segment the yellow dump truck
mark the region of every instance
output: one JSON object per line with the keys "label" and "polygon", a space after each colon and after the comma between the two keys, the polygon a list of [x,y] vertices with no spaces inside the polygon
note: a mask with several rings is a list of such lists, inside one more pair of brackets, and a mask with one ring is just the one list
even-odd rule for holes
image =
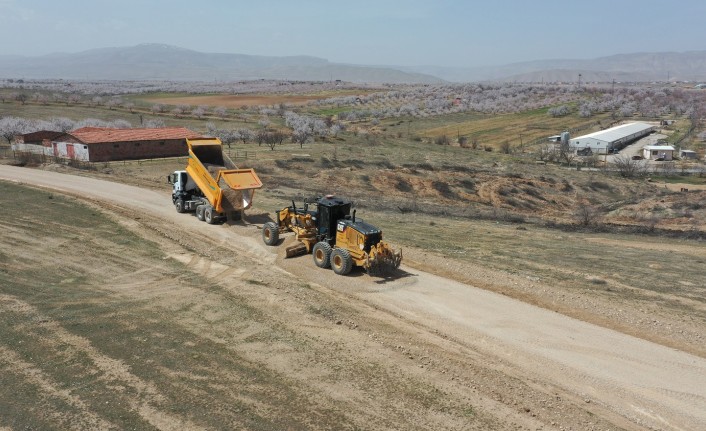
{"label": "yellow dump truck", "polygon": [[177,212],[181,213],[194,210],[198,219],[211,224],[228,219],[236,219],[240,217],[242,211],[249,208],[252,204],[255,189],[262,187],[262,183],[253,169],[238,169],[229,157],[223,153],[223,147],[221,141],[216,138],[186,139],[188,150],[188,162],[185,171],[176,171],[168,176],[168,182],[173,185],[172,200]]}

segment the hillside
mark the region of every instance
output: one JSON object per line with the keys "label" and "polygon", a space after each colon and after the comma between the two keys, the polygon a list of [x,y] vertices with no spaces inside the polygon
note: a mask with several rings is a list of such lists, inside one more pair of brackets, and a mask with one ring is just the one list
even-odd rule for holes
{"label": "hillside", "polygon": [[11,78],[28,78],[37,79],[46,78],[118,80],[134,80],[149,79],[197,81],[229,81],[263,79],[278,79],[320,81],[339,80],[353,82],[419,83],[437,83],[443,80],[432,76],[411,72],[405,72],[388,67],[370,67],[331,63],[324,59],[306,56],[271,57],[237,54],[205,53],[162,44],[142,44],[137,46],[96,49],[77,53],[64,53],[47,55],[38,57],[0,56],[0,76]]}

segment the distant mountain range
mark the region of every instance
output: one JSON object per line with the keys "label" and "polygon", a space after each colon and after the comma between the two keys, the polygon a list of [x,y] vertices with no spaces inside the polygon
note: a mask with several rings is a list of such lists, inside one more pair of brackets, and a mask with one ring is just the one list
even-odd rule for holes
{"label": "distant mountain range", "polygon": [[324,59],[306,56],[275,57],[233,54],[205,53],[162,44],[142,44],[138,46],[96,49],[77,53],[55,54],[36,57],[12,56],[0,56],[0,77],[41,79],[46,78],[119,80],[146,80],[227,81],[262,79],[277,79],[315,81],[341,80],[350,82],[431,83],[443,82],[440,78],[411,71],[403,71],[389,67],[360,66],[332,63]]}
{"label": "distant mountain range", "polygon": [[406,71],[433,75],[448,81],[465,82],[489,81],[546,82],[577,82],[579,73],[583,82],[612,82],[613,80],[627,82],[664,81],[706,81],[706,51],[691,51],[680,53],[674,52],[621,54],[593,59],[581,60],[559,59],[524,62],[492,67],[467,68],[421,67],[399,68]]}
{"label": "distant mountain range", "polygon": [[369,66],[332,63],[325,59],[307,56],[275,57],[234,54],[205,53],[162,44],[142,44],[138,46],[96,49],[77,53],[54,54],[35,57],[17,56],[0,56],[0,77],[33,79],[140,80],[232,81],[237,80],[270,79],[313,81],[339,80],[358,83],[422,83],[499,81],[504,82],[576,82],[580,73],[583,82],[640,81],[706,81],[706,51],[623,54],[587,60],[543,60],[488,67],[462,68],[431,66],[406,67],[390,66]]}

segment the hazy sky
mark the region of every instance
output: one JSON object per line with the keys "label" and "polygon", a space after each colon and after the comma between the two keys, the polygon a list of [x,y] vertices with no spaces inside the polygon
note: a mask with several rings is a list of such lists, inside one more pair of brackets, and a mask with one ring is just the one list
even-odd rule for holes
{"label": "hazy sky", "polygon": [[137,45],[141,43],[163,43],[205,52],[234,53],[275,56],[310,55],[341,63],[387,65],[483,66],[533,60],[561,58],[582,59],[623,53],[644,52],[706,50],[706,0],[489,0],[485,1],[459,0],[189,0],[0,0],[0,54],[40,55],[58,52],[77,52],[95,48]]}

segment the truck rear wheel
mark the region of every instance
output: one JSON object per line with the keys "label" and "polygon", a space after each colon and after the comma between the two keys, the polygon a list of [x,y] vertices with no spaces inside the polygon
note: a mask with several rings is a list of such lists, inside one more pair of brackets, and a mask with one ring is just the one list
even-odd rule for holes
{"label": "truck rear wheel", "polygon": [[204,205],[200,205],[196,207],[196,211],[195,211],[197,219],[201,221],[204,221],[204,213],[205,207]]}
{"label": "truck rear wheel", "polygon": [[329,268],[331,264],[331,257],[332,247],[326,242],[322,241],[315,244],[312,251],[313,258],[314,262],[318,267],[323,268]]}
{"label": "truck rear wheel", "polygon": [[276,244],[279,240],[279,229],[276,223],[272,222],[268,222],[263,225],[262,234],[263,242],[267,245],[271,246]]}
{"label": "truck rear wheel", "polygon": [[185,203],[183,199],[180,198],[176,200],[175,205],[176,211],[179,213],[184,213],[185,211]]}
{"label": "truck rear wheel", "polygon": [[204,209],[203,215],[204,213],[204,221],[209,224],[214,224],[215,221],[213,213],[214,209],[212,207],[208,206]]}
{"label": "truck rear wheel", "polygon": [[352,267],[352,259],[350,254],[346,249],[337,248],[332,251],[331,256],[331,266],[334,272],[339,275],[346,275],[351,271]]}

